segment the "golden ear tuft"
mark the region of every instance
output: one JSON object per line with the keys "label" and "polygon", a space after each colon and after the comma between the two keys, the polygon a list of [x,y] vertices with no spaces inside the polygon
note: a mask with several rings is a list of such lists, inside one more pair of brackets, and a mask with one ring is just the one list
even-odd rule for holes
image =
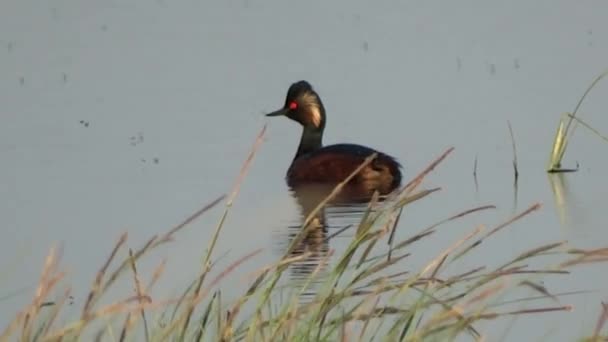
{"label": "golden ear tuft", "polygon": [[321,114],[319,108],[315,106],[316,107],[312,107],[310,111],[310,119],[312,124],[316,127],[320,127],[321,121]]}

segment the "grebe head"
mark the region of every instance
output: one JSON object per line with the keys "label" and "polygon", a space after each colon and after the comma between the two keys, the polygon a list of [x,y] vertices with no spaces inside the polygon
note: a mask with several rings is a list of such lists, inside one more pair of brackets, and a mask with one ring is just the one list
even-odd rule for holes
{"label": "grebe head", "polygon": [[305,128],[322,130],[325,126],[325,109],[319,96],[307,81],[302,80],[294,83],[289,87],[283,108],[267,114],[265,116],[285,116],[301,124]]}

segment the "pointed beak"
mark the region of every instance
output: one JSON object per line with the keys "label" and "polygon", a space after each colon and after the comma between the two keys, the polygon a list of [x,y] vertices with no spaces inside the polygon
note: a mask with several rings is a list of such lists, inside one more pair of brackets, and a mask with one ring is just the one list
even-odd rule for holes
{"label": "pointed beak", "polygon": [[289,109],[283,108],[280,109],[264,115],[270,117],[286,115]]}

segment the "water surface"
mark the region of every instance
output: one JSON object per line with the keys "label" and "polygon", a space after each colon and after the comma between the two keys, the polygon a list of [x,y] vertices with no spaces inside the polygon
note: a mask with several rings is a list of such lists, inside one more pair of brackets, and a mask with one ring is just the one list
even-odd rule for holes
{"label": "water surface", "polygon": [[[340,2],[252,1],[84,3],[73,1],[45,3],[11,0],[0,4],[0,150],[1,284],[0,321],[6,322],[31,296],[46,254],[53,243],[62,244],[62,259],[68,270],[76,308],[119,235],[128,230],[130,247],[140,246],[151,236],[165,231],[219,195],[229,191],[258,131],[268,122],[266,138],[242,187],[217,246],[218,268],[260,247],[264,252],[242,265],[241,271],[227,278],[223,289],[229,296],[239,294],[254,270],[277,259],[301,219],[301,207],[284,183],[284,174],[295,152],[301,129],[289,120],[268,120],[261,115],[281,105],[289,83],[305,78],[317,88],[329,113],[325,143],[354,142],[377,148],[398,158],[404,164],[406,181],[451,145],[457,150],[426,180],[424,187],[442,187],[441,191],[405,209],[395,237],[400,240],[436,221],[477,205],[494,204],[498,209],[458,220],[413,253],[407,268],[421,265],[478,224],[495,225],[539,201],[543,208],[481,246],[474,263],[496,264],[532,247],[554,241],[568,240],[577,247],[602,247],[608,243],[605,214],[606,143],[579,127],[566,153],[565,166],[581,165],[578,173],[548,176],[545,166],[560,114],[571,110],[593,78],[608,67],[608,25],[604,19],[608,4],[601,2],[510,2],[489,4],[472,2]],[[580,268],[568,277],[549,277],[545,284],[553,293],[592,288],[592,294],[565,297],[563,302],[574,305],[574,311],[520,319],[509,333],[511,338],[535,339],[550,331],[549,339],[567,341],[593,329],[608,279],[603,264]],[[159,283],[158,295],[182,289],[198,267],[222,211],[218,207],[182,232],[174,244],[158,251],[140,270],[145,275],[163,258],[168,258],[166,281]],[[599,83],[581,109],[581,116],[600,131],[608,131],[606,84]],[[356,222],[356,212],[340,210],[328,214],[328,232]],[[515,135],[520,175],[517,193],[513,188],[512,151],[507,122],[511,123]],[[319,248],[320,255],[331,249],[340,254],[353,234],[347,231]],[[291,270],[294,278],[310,272],[315,263]],[[472,176],[477,159],[477,182]]]}

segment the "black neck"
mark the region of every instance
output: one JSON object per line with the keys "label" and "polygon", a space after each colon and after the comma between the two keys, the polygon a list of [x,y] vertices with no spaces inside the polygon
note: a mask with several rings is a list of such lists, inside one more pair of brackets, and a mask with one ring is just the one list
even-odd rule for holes
{"label": "black neck", "polygon": [[294,160],[301,156],[314,151],[322,147],[323,130],[315,127],[304,127],[303,130],[299,146],[296,154]]}

